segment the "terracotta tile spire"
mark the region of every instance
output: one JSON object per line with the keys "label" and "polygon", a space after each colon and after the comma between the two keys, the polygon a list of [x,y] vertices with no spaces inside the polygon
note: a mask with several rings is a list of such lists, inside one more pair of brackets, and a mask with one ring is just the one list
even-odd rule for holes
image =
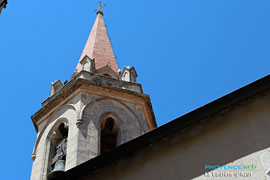
{"label": "terracotta tile spire", "polygon": [[82,53],[78,64],[75,71],[80,72],[81,70],[81,66],[80,61],[87,55],[91,58],[95,58],[95,65],[96,69],[102,68],[103,67],[107,65],[114,71],[116,72],[118,71],[118,67],[115,58],[109,38],[107,32],[104,22],[103,16],[103,12],[99,8],[97,13],[97,17],[93,27],[89,36],[88,40]]}

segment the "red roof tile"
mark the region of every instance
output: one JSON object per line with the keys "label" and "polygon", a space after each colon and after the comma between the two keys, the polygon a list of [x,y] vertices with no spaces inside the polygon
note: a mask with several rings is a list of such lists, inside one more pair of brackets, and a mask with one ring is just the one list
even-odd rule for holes
{"label": "red roof tile", "polygon": [[87,55],[90,57],[95,59],[95,65],[96,69],[102,68],[103,67],[107,65],[110,67],[116,72],[118,71],[118,67],[115,58],[112,48],[103,19],[103,14],[100,10],[97,14],[97,17],[93,27],[89,36],[88,40],[82,53],[78,64],[76,68],[77,72],[81,72],[81,66],[80,61]]}

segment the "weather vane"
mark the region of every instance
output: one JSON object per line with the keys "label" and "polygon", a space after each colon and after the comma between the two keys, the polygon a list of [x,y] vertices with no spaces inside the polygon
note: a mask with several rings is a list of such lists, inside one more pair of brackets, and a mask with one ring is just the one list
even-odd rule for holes
{"label": "weather vane", "polygon": [[102,12],[101,9],[102,8],[105,6],[106,6],[106,4],[102,5],[101,1],[99,1],[99,7],[93,11],[95,12],[99,13],[97,12]]}

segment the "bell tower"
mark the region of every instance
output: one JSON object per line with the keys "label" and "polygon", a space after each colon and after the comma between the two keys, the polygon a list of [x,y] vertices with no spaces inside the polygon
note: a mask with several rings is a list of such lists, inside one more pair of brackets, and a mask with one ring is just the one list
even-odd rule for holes
{"label": "bell tower", "polygon": [[33,161],[31,180],[52,180],[64,171],[66,171],[82,163],[112,150],[118,146],[131,140],[155,128],[156,123],[149,95],[143,93],[141,84],[136,82],[137,74],[135,68],[127,66],[120,70],[117,65],[104,22],[101,2],[97,12],[96,19],[77,66],[71,78],[68,82],[63,83],[59,80],[52,83],[50,90],[50,96],[42,102],[42,108],[31,117],[37,133],[37,138],[35,143],[32,157]]}

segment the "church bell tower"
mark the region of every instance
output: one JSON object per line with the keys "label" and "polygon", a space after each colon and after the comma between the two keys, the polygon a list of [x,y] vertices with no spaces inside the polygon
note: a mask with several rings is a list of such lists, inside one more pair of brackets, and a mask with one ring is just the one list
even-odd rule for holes
{"label": "church bell tower", "polygon": [[37,138],[35,143],[32,157],[33,161],[31,180],[52,180],[64,171],[66,171],[82,163],[112,150],[118,146],[139,136],[155,128],[156,123],[149,95],[143,94],[142,85],[136,82],[137,74],[135,68],[127,66],[120,70],[118,68],[104,22],[100,4],[97,13],[96,19],[77,66],[70,80],[64,83],[58,80],[51,84],[50,95],[46,100],[42,102],[42,108],[31,117],[37,133]]}

